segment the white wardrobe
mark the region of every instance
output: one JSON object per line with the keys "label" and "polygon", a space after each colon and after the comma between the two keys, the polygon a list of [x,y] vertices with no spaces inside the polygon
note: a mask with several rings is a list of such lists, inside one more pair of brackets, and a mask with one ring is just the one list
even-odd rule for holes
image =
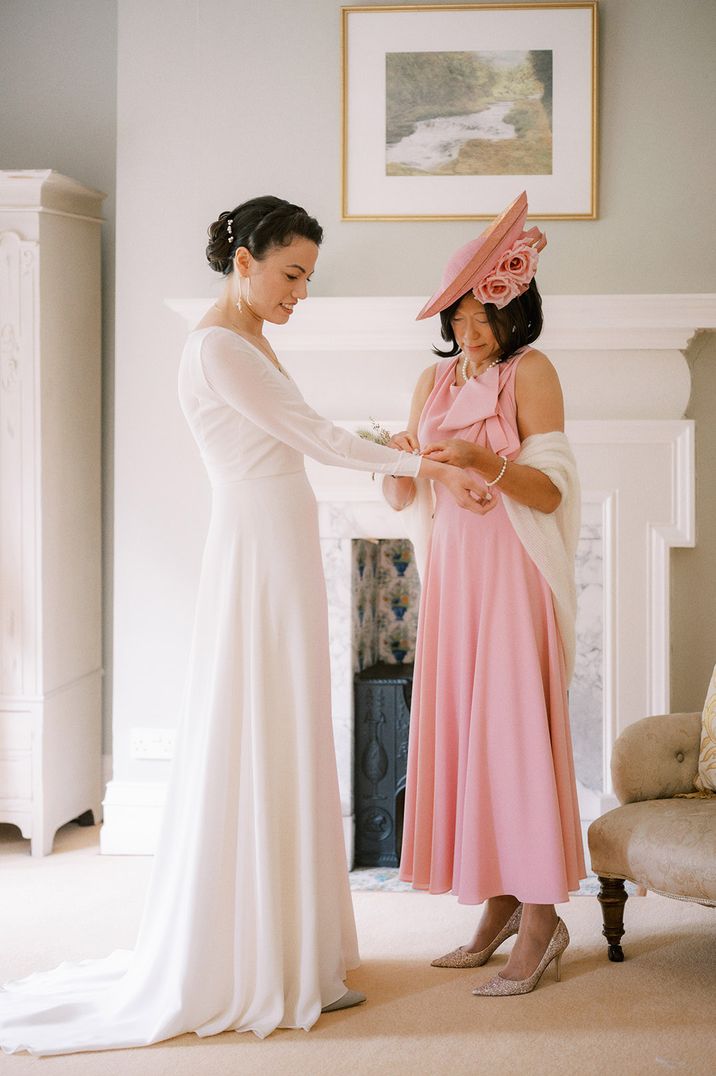
{"label": "white wardrobe", "polygon": [[101,486],[100,393],[101,382],[100,259],[102,194],[51,170],[0,171],[0,822],[15,824],[30,841],[33,856],[50,853],[57,828],[74,818],[100,821],[101,713]]}

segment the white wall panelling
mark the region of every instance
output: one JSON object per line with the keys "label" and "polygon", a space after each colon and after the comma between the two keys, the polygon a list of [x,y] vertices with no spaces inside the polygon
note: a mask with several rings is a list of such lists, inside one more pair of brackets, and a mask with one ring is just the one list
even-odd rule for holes
{"label": "white wall panelling", "polygon": [[[568,421],[567,432],[574,449],[582,482],[583,506],[596,505],[600,511],[603,551],[601,620],[603,631],[601,668],[592,672],[602,685],[602,788],[596,798],[583,793],[582,805],[592,818],[595,803],[604,811],[615,805],[608,766],[614,741],[625,727],[649,713],[667,712],[669,692],[669,548],[694,544],[693,502],[694,467],[692,422],[683,420]],[[402,537],[401,518],[382,502],[379,485],[364,474],[320,467],[308,460],[307,469],[321,506],[320,523],[326,557],[326,544],[355,537]],[[351,709],[350,643],[335,628],[332,633],[332,671],[334,679],[334,721],[344,814],[351,807],[352,777],[349,764],[353,724],[344,717]],[[399,428],[401,419],[378,415],[377,420],[388,428]],[[329,587],[342,588],[341,579],[329,578]],[[335,699],[337,686],[347,697]],[[350,618],[342,617],[345,635]],[[353,429],[362,423],[344,422]]]}
{"label": "white wall panelling", "polygon": [[49,170],[0,173],[0,821],[14,823],[31,842],[33,856],[48,853],[57,827],[91,809],[99,821],[100,801],[101,659],[100,536],[100,213],[103,196]]}

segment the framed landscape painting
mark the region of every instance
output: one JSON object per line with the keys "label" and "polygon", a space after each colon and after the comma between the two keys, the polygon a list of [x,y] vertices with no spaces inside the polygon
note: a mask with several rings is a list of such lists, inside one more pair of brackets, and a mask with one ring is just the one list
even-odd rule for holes
{"label": "framed landscape painting", "polygon": [[343,219],[490,219],[523,190],[528,192],[531,217],[546,219],[592,219],[596,218],[597,146],[597,3],[591,2],[359,7],[343,7]]}

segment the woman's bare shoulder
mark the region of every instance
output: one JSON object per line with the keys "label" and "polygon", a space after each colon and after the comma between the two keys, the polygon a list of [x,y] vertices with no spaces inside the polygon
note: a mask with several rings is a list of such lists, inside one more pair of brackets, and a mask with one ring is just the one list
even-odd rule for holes
{"label": "woman's bare shoulder", "polygon": [[535,373],[544,372],[555,369],[554,365],[545,353],[531,346],[523,355],[520,361],[518,369],[519,372]]}
{"label": "woman's bare shoulder", "polygon": [[432,391],[434,384],[438,363],[436,362],[425,368],[420,375],[416,384],[416,392],[428,390],[428,392]]}
{"label": "woman's bare shoulder", "polygon": [[548,357],[542,352],[531,348],[522,358],[516,371],[515,386],[515,395],[518,417],[518,426],[521,439],[532,434],[564,429],[564,407],[562,391],[557,371]]}
{"label": "woman's bare shoulder", "polygon": [[559,385],[559,378],[555,366],[545,353],[537,349],[531,348],[521,357],[516,373],[516,384],[529,387],[539,385]]}

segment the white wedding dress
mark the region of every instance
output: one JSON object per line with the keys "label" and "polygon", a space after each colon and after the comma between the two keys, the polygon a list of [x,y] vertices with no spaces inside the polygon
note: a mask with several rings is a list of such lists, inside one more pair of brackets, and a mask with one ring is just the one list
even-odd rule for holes
{"label": "white wedding dress", "polygon": [[345,994],[345,972],[359,961],[346,866],[331,721],[326,598],[318,535],[316,503],[304,469],[304,453],[326,464],[413,476],[420,459],[358,439],[310,410],[293,381],[277,370],[258,349],[230,330],[213,327],[190,332],[180,364],[180,400],[210,477],[213,493],[211,520],[202,565],[189,674],[160,840],[136,948],[96,960],[72,963],[7,984],[0,992],[0,1045],[6,1051],[26,1050],[39,1055],[146,1045],[191,1031],[205,1037],[230,1029],[266,1036],[277,1027],[310,1029],[323,1007]]}

